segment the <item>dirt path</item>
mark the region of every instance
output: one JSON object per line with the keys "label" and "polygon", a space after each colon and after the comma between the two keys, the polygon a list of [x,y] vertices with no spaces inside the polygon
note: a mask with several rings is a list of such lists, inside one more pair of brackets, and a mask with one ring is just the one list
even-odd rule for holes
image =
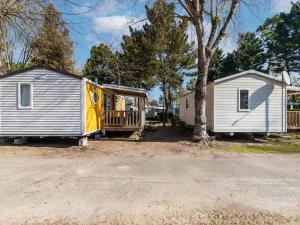
{"label": "dirt path", "polygon": [[42,140],[23,146],[0,146],[0,224],[28,225],[37,224],[65,225],[74,224],[151,224],[155,225],[166,224],[223,224],[300,224],[300,186],[300,154],[255,154],[220,151],[218,145],[214,148],[199,148],[189,142],[189,132],[182,133],[170,127],[148,132],[142,142],[105,139],[100,141],[90,141],[89,147],[83,148],[76,146],[74,141]]}
{"label": "dirt path", "polygon": [[52,224],[69,224],[93,224],[212,224],[300,224],[299,220],[294,219],[300,214],[300,159],[299,155],[244,154],[198,149],[187,146],[185,141],[173,142],[159,142],[153,141],[137,142],[107,141],[92,141],[87,149],[65,145],[56,146],[36,144],[25,147],[0,146],[0,224],[34,224]]}

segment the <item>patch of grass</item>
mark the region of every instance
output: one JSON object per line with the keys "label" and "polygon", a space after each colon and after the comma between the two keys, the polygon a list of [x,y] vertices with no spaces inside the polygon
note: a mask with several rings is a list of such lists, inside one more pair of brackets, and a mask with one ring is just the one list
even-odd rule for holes
{"label": "patch of grass", "polygon": [[230,146],[226,146],[226,148],[224,149],[228,150],[240,152],[245,152],[264,153],[300,153],[300,143],[295,144],[281,143],[283,144],[264,145],[248,145]]}
{"label": "patch of grass", "polygon": [[291,134],[284,135],[284,138],[292,140],[296,139],[300,139],[300,134],[298,133],[289,133]]}

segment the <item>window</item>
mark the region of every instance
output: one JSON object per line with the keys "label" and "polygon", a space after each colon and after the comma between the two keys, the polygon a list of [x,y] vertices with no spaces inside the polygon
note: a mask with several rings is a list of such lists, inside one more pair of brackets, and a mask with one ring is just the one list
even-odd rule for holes
{"label": "window", "polygon": [[93,103],[96,104],[97,104],[98,100],[98,94],[95,92],[93,92]]}
{"label": "window", "polygon": [[110,95],[106,94],[104,94],[104,110],[106,111],[110,111]]}
{"label": "window", "polygon": [[115,100],[114,99],[115,103],[114,108],[117,112],[119,110],[118,103],[119,99],[118,95],[116,95],[114,96]]}
{"label": "window", "polygon": [[239,89],[239,111],[249,111],[250,107],[249,109],[249,90],[247,89]]}
{"label": "window", "polygon": [[30,83],[18,83],[18,108],[21,109],[32,109],[33,104],[32,97],[33,99],[32,92],[33,94],[32,88],[32,84]]}
{"label": "window", "polygon": [[189,109],[189,99],[187,97],[186,102],[186,109]]}

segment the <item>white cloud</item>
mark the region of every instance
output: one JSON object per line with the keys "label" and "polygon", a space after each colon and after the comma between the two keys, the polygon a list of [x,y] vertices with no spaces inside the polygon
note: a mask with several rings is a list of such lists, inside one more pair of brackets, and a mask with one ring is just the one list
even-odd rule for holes
{"label": "white cloud", "polygon": [[291,1],[289,0],[273,0],[272,3],[272,11],[277,13],[278,12],[289,12],[292,6]]}
{"label": "white cloud", "polygon": [[85,40],[88,42],[92,42],[97,38],[95,34],[93,33],[87,33],[89,34],[85,35]]}
{"label": "white cloud", "polygon": [[139,20],[138,18],[121,15],[116,15],[112,16],[101,16],[94,19],[95,28],[95,32],[96,31],[100,33],[111,33],[109,32],[118,33],[124,33],[121,31],[126,30],[128,30],[128,27],[132,25],[135,25]]}
{"label": "white cloud", "polygon": [[119,9],[120,8],[124,6],[118,1],[116,0],[104,0],[103,4],[98,9],[98,13],[102,15],[108,15],[108,14],[113,12]]}
{"label": "white cloud", "polygon": [[123,15],[114,15],[112,16],[98,16],[93,19],[93,25],[92,29],[93,35],[86,35],[86,41],[90,43],[95,44],[102,42],[109,45],[113,49],[120,50],[120,44],[123,35],[129,34],[129,28],[130,26],[139,30],[147,21],[146,19],[139,19],[138,17]]}
{"label": "white cloud", "polygon": [[123,7],[125,5],[122,5],[119,1],[115,0],[104,0],[100,3],[94,2],[88,2],[83,5],[75,7],[75,12],[81,14],[90,18],[92,18],[98,15],[100,15],[105,16],[110,14]]}

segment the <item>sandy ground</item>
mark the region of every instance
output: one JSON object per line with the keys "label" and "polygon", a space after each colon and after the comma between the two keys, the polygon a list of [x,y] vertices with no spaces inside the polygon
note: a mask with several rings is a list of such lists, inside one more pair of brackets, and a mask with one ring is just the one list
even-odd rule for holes
{"label": "sandy ground", "polygon": [[253,154],[228,152],[215,149],[199,149],[190,145],[186,137],[177,138],[173,135],[167,140],[162,138],[161,133],[157,132],[150,135],[142,142],[116,141],[105,140],[97,141],[91,141],[89,147],[82,148],[66,143],[55,144],[43,141],[22,146],[0,146],[0,224],[140,224],[300,224],[300,155],[294,154]]}

